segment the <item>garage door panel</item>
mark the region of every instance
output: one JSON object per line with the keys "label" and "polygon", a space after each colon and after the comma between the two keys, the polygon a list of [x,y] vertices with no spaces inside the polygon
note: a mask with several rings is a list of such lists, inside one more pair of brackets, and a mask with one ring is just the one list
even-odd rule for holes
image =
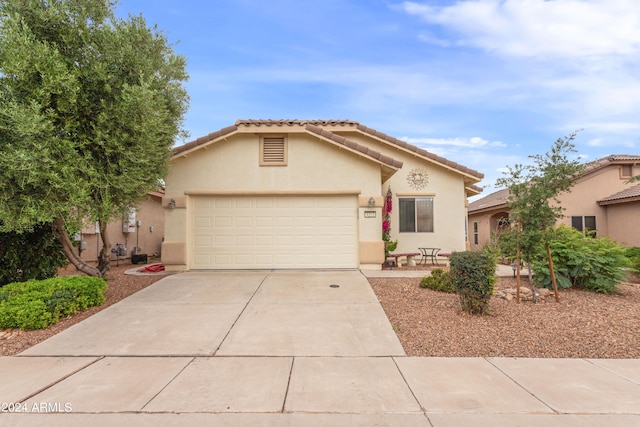
{"label": "garage door panel", "polygon": [[357,268],[357,201],[355,196],[340,196],[314,197],[310,196],[220,197],[194,197],[192,219],[193,228],[192,247],[192,269],[269,268]]}
{"label": "garage door panel", "polygon": [[244,235],[237,235],[239,236],[235,236],[232,240],[233,244],[228,245],[227,251],[228,250],[232,247],[238,247],[249,246],[253,245],[254,240],[254,236]]}

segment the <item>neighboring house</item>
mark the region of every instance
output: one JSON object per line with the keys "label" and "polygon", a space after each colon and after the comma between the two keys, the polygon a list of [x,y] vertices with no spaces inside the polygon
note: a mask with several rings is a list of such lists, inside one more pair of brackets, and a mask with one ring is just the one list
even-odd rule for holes
{"label": "neighboring house", "polygon": [[467,248],[466,233],[467,198],[482,191],[475,185],[483,178],[482,174],[352,121],[239,120],[235,124],[176,148],[173,155],[163,203],[165,210],[165,240],[162,246],[162,261],[168,270],[218,269],[311,268],[348,268],[379,269],[385,260],[382,236],[382,208],[388,188],[392,191],[391,237],[399,242],[396,252],[418,252],[418,247],[440,247],[447,251]]}
{"label": "neighboring house", "polygon": [[[111,245],[114,249],[118,244],[122,244],[126,249],[126,255],[119,259],[129,258],[137,246],[137,253],[152,256],[159,256],[164,235],[164,211],[162,207],[163,191],[149,192],[146,197],[137,208],[130,211],[121,219],[110,222],[107,226],[107,231]],[[77,249],[80,253],[83,261],[96,262],[102,247],[102,240],[99,233],[99,226],[95,224],[84,228],[75,236],[75,240],[79,243]],[[117,256],[111,252],[110,258],[115,261]]]}
{"label": "neighboring house", "polygon": [[[574,180],[574,184],[570,191],[559,195],[560,204],[563,208],[563,217],[557,223],[573,227],[581,231],[596,230],[598,236],[609,237],[626,246],[640,246],[640,227],[637,222],[640,217],[640,186],[626,183],[629,178],[640,174],[640,155],[612,155],[586,164],[582,173]],[[491,232],[498,230],[505,224],[509,214],[508,200],[510,191],[503,189],[470,203],[469,208],[469,230],[472,249],[482,249],[490,240]]]}

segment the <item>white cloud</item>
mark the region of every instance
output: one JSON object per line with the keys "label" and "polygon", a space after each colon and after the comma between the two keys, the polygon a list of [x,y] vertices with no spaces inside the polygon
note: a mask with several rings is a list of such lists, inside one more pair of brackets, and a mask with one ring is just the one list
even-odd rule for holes
{"label": "white cloud", "polygon": [[426,148],[430,146],[436,146],[459,147],[480,149],[483,148],[506,147],[505,143],[498,141],[489,141],[479,137],[474,137],[466,138],[462,137],[456,138],[420,138],[402,137],[400,139],[408,143]]}
{"label": "white cloud", "polygon": [[414,2],[403,2],[402,7],[407,13],[418,16],[426,22],[443,26],[459,34],[457,44],[477,47],[507,55],[522,56],[557,56],[580,57],[617,54],[624,55],[636,54],[640,49],[640,2],[636,0],[558,0],[554,1],[536,0],[471,0],[457,2],[450,6],[437,7]]}

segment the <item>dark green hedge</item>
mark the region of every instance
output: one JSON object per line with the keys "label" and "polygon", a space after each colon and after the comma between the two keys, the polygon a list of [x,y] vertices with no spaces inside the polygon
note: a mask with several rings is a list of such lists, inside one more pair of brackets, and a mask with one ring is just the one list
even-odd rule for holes
{"label": "dark green hedge", "polygon": [[450,258],[450,270],[453,283],[457,293],[460,297],[462,309],[472,314],[484,314],[488,312],[489,300],[493,294],[494,286],[496,279],[495,272],[496,266],[494,257],[485,252],[473,251],[475,252],[453,252]]}
{"label": "dark green hedge", "polygon": [[8,284],[0,289],[0,328],[43,329],[55,323],[65,317],[92,306],[99,306],[105,301],[104,292],[106,288],[106,283],[102,278],[79,276],[65,276],[39,281],[33,280]]}
{"label": "dark green hedge", "polygon": [[39,280],[54,277],[58,268],[67,265],[67,260],[62,251],[61,245],[54,235],[51,224],[42,224],[35,227],[32,231],[20,233],[12,232],[0,232],[0,287],[9,283],[35,279]]}

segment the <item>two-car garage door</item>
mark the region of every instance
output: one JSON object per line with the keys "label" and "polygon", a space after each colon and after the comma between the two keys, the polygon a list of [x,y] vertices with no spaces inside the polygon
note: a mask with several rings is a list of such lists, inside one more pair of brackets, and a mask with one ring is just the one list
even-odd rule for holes
{"label": "two-car garage door", "polygon": [[353,195],[308,196],[192,196],[190,205],[192,269],[251,269],[274,268],[358,268],[358,216],[357,197]]}

